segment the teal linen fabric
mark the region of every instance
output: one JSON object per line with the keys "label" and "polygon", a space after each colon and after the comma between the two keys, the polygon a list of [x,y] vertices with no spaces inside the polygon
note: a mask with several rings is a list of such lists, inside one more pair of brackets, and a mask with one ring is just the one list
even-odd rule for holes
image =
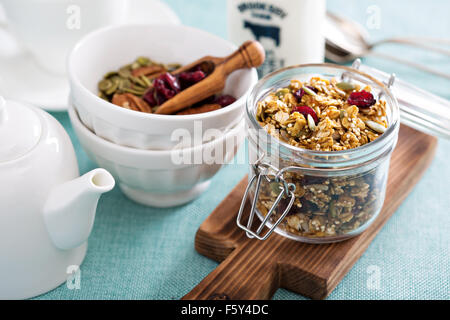
{"label": "teal linen fabric", "polygon": [[[196,253],[194,246],[195,233],[200,224],[233,187],[247,173],[246,165],[226,165],[215,177],[209,189],[201,197],[186,205],[169,209],[157,209],[144,207],[130,201],[116,188],[101,198],[86,258],[81,268],[81,289],[70,290],[65,284],[37,299],[178,299],[188,292],[210,272],[216,267],[217,263]],[[450,141],[440,141],[434,161],[417,186],[385,226],[367,250],[329,297],[329,299],[450,299],[450,193],[449,189],[450,177]],[[373,40],[391,36],[421,36],[450,37],[450,23],[447,16],[450,6],[448,1],[394,1],[328,0],[328,6],[330,10],[346,15],[365,25],[367,18],[367,7],[376,4],[381,11],[381,29],[369,30]],[[183,23],[207,30],[226,38],[226,0],[166,0],[180,17]],[[376,59],[366,59],[365,63],[392,72],[407,80],[450,99],[450,82],[416,72],[397,64]],[[424,63],[450,73],[450,61],[419,50],[413,52],[409,47],[385,46],[379,49]],[[72,129],[66,113],[52,113],[66,128],[75,146],[81,172],[86,172],[96,167],[83,151]],[[281,289],[276,292],[274,299],[305,299],[300,295]]]}

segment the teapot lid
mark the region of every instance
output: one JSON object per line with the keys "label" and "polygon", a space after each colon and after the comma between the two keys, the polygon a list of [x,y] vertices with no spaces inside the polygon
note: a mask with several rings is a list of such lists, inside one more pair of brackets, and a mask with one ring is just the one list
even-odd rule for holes
{"label": "teapot lid", "polygon": [[42,130],[42,124],[40,119],[34,110],[25,104],[14,101],[6,100],[0,96],[0,163],[17,159],[31,151],[35,145],[39,142]]}

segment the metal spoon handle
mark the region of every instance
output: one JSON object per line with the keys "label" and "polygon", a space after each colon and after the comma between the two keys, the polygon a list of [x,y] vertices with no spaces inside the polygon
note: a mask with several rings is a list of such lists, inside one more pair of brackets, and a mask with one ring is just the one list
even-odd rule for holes
{"label": "metal spoon handle", "polygon": [[361,56],[371,56],[379,58],[393,61],[404,64],[417,69],[427,72],[446,79],[450,80],[450,75],[439,71],[428,67],[424,65],[400,58],[382,53],[376,52],[366,52],[366,54]]}
{"label": "metal spoon handle", "polygon": [[373,43],[368,47],[371,49],[377,46],[388,43],[394,43],[413,46],[425,49],[439,53],[445,55],[450,56],[450,50],[444,49],[429,44],[434,43],[446,45],[450,45],[450,39],[439,39],[423,37],[424,38],[415,39],[404,37],[402,38],[393,38],[383,39],[379,41]]}

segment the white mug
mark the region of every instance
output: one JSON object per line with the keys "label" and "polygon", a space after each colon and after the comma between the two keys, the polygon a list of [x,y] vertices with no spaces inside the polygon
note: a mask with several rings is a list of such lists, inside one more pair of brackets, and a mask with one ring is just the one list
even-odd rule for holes
{"label": "white mug", "polygon": [[238,45],[247,40],[258,40],[266,50],[266,61],[257,71],[262,75],[287,66],[306,63],[321,63],[324,59],[324,49],[325,45],[323,31],[326,14],[326,5],[325,0],[228,0],[227,4],[228,18],[228,31],[230,40]]}
{"label": "white mug", "polygon": [[85,34],[102,26],[121,23],[126,16],[127,0],[0,0],[1,4],[6,12],[8,31],[11,31],[20,44],[27,49],[41,66],[48,71],[59,74],[64,74],[66,57],[73,45]]}

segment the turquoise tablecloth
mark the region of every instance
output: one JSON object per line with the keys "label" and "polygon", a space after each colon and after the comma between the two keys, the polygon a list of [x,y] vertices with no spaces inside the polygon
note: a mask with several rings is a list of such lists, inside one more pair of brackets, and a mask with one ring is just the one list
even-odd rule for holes
{"label": "turquoise tablecloth", "polygon": [[[81,268],[81,289],[72,291],[64,285],[38,298],[47,299],[179,299],[216,267],[217,263],[198,254],[194,249],[194,235],[199,225],[242,177],[246,171],[246,167],[241,165],[231,165],[222,169],[213,180],[211,188],[196,201],[181,207],[163,210],[144,207],[134,203],[125,198],[118,188],[103,196],[100,201],[86,259]],[[420,182],[379,234],[361,258],[328,298],[333,299],[450,299],[450,262],[449,258],[450,236],[450,165],[450,141],[440,141],[435,160]],[[328,0],[330,10],[345,14],[366,25],[368,7],[376,3],[381,11],[381,22],[380,29],[369,30],[373,39],[397,35],[450,37],[450,21],[448,17],[450,1],[395,1]],[[226,27],[225,0],[166,0],[180,17],[184,24],[195,26],[226,37]],[[401,77],[450,99],[450,81],[436,79],[383,60],[367,59],[367,63],[385,70],[395,72]],[[384,50],[446,70],[450,73],[449,59],[445,60],[419,50],[417,55],[408,48],[385,46]],[[53,113],[69,133],[75,146],[81,172],[85,172],[97,166],[86,156],[73,132],[66,113]],[[299,295],[279,289],[275,295],[274,299],[304,299]],[[379,276],[379,283],[373,281],[373,276]]]}

